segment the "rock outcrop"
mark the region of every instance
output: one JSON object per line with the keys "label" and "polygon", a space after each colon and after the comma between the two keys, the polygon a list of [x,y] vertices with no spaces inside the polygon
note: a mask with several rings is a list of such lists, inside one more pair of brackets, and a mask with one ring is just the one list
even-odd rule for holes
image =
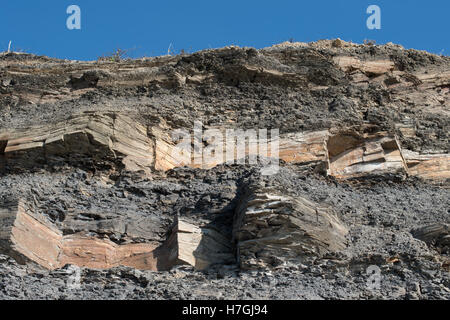
{"label": "rock outcrop", "polygon": [[39,221],[28,206],[21,200],[16,203],[11,203],[6,207],[1,208],[1,248],[3,252],[7,252],[17,259],[20,263],[34,262],[48,269],[55,269],[60,268],[67,264],[71,264],[83,267],[102,269],[112,268],[120,265],[149,270],[157,270],[157,258],[154,254],[155,246],[147,244],[140,244],[118,245],[107,239],[98,239],[78,234],[66,236],[49,223],[44,221]]}
{"label": "rock outcrop", "polygon": [[0,207],[0,252],[9,254],[20,263],[24,264],[32,262],[51,270],[63,267],[67,264],[96,269],[108,269],[119,266],[125,266],[143,270],[161,271],[169,269],[175,265],[184,264],[191,265],[197,269],[205,269],[213,264],[234,262],[231,243],[228,239],[212,228],[201,228],[182,221],[177,221],[172,230],[168,240],[159,246],[149,243],[116,244],[108,239],[97,238],[81,233],[65,235],[49,222],[38,218],[27,204],[20,200],[11,202]]}
{"label": "rock outcrop", "polygon": [[[31,167],[45,163],[55,164],[67,162],[75,165],[81,161],[90,161],[118,170],[117,161],[128,171],[140,171],[150,176],[152,172],[164,171],[185,166],[195,168],[210,169],[218,165],[226,163],[231,154],[232,163],[239,162],[245,163],[245,159],[250,157],[257,158],[261,153],[262,147],[257,135],[241,144],[235,141],[226,140],[226,132],[222,132],[224,138],[211,144],[207,140],[198,142],[216,151],[220,150],[221,157],[208,158],[206,153],[186,150],[178,146],[172,137],[176,129],[158,126],[147,127],[127,116],[119,113],[97,113],[89,112],[74,117],[65,122],[47,126],[23,129],[0,133],[1,153],[3,167]],[[314,164],[319,168],[327,168],[327,174],[342,179],[375,175],[408,174],[431,180],[442,180],[450,177],[449,167],[450,159],[449,154],[421,155],[407,150],[403,150],[396,136],[383,131],[359,134],[352,130],[348,129],[332,134],[329,130],[283,134],[276,142],[276,155],[273,149],[273,140],[264,140],[264,154],[269,158],[275,156],[280,160],[292,164]],[[202,159],[199,163],[196,158]]]}
{"label": "rock outcrop", "polygon": [[[0,299],[21,296],[95,298],[103,297],[176,298],[275,298],[271,288],[276,287],[276,298],[338,298],[449,299],[450,284],[448,247],[450,159],[449,147],[450,119],[450,58],[402,48],[396,45],[359,45],[338,40],[309,43],[285,43],[262,49],[231,47],[181,55],[127,60],[69,61],[16,53],[0,53],[0,283]],[[383,287],[377,293],[366,287],[368,267],[379,266],[383,277]],[[74,268],[80,272],[80,290],[66,291],[67,274]],[[20,288],[17,276],[29,285]]]}
{"label": "rock outcrop", "polygon": [[372,175],[407,174],[407,166],[401,152],[401,148],[396,137],[383,132],[379,132],[375,134],[366,134],[359,136],[355,134],[344,132],[333,136],[328,140],[329,170],[329,174],[338,178],[344,178],[359,177],[367,175]]}
{"label": "rock outcrop", "polygon": [[420,154],[406,150],[402,153],[407,164],[409,174],[420,177],[425,179],[434,180],[444,180],[450,179],[450,158],[449,154]]}
{"label": "rock outcrop", "polygon": [[233,253],[233,247],[230,240],[213,228],[205,227],[201,228],[191,224],[178,220],[173,229],[167,245],[171,248],[169,260],[173,265],[178,264],[188,264],[200,270],[204,270],[214,264],[230,264],[235,261],[235,257]]}
{"label": "rock outcrop", "polygon": [[124,167],[129,171],[146,170],[152,166],[154,160],[152,156],[153,150],[153,144],[147,135],[146,128],[126,116],[113,113],[100,113],[88,112],[73,117],[66,121],[51,125],[30,128],[2,133],[0,135],[0,140],[3,144],[2,155],[5,159],[6,165],[26,167],[33,166],[39,163],[52,162],[56,163],[64,160],[75,164],[86,159],[91,159],[106,162],[113,162],[117,159],[121,160]]}
{"label": "rock outcrop", "polygon": [[429,245],[431,245],[439,249],[443,253],[448,253],[450,248],[450,225],[446,224],[437,223],[422,227],[411,230],[414,237],[419,239],[425,242]]}
{"label": "rock outcrop", "polygon": [[62,234],[57,229],[53,228],[42,222],[32,215],[28,213],[29,209],[23,202],[11,202],[0,207],[1,242],[0,249],[14,257],[18,262],[23,263],[31,261],[49,269],[54,269],[61,266],[58,260],[61,247]]}
{"label": "rock outcrop", "polygon": [[242,269],[272,268],[286,263],[303,264],[310,259],[341,251],[347,246],[347,239],[348,229],[339,219],[334,211],[326,206],[321,206],[301,197],[295,197],[279,190],[252,185],[245,187],[245,192],[236,209],[235,219],[233,225],[233,239],[236,244],[238,258]]}

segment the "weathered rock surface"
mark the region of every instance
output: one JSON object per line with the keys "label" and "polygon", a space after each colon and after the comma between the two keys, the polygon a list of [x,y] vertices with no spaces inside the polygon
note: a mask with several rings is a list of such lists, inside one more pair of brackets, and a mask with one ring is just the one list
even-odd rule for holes
{"label": "weathered rock surface", "polygon": [[230,264],[235,261],[235,257],[233,253],[233,248],[229,239],[213,228],[204,227],[200,228],[196,226],[179,220],[176,224],[172,231],[172,235],[168,241],[170,245],[173,241],[176,245],[171,254],[176,255],[176,259],[173,264],[188,264],[200,270],[206,269],[213,264]]}
{"label": "weathered rock surface", "polygon": [[233,238],[236,243],[238,258],[242,269],[272,268],[284,263],[300,264],[305,263],[311,256],[315,258],[324,256],[325,254],[338,252],[346,247],[348,230],[335,214],[332,209],[325,206],[321,206],[301,197],[294,197],[279,190],[252,185],[245,187],[245,194],[241,197],[240,202],[237,206],[233,228]]}
{"label": "weathered rock surface", "polygon": [[395,136],[391,136],[384,132],[379,132],[375,134],[365,134],[361,136],[356,135],[351,133],[341,133],[331,137],[328,142],[329,168],[329,174],[339,178],[360,177],[366,175],[373,175],[406,174],[407,168],[401,152],[401,148]]}
{"label": "weathered rock surface", "polygon": [[[182,55],[118,61],[68,61],[15,53],[0,54],[0,259],[0,298],[162,299],[207,298],[266,299],[450,299],[450,264],[448,247],[449,201],[450,58],[402,48],[392,44],[377,46],[325,40],[312,43],[284,43],[265,49],[230,47]],[[381,268],[382,289],[373,291],[367,285],[369,265]],[[230,161],[217,139],[193,134],[197,122],[203,132],[214,129],[235,161]],[[173,133],[182,129],[192,134],[186,144],[193,150],[181,152]],[[266,160],[279,156],[280,168],[271,175],[262,174]],[[231,143],[227,138],[228,129],[247,137],[248,144]],[[81,272],[79,290],[68,286],[74,268]],[[279,132],[279,147],[272,146],[274,128]],[[257,138],[262,131],[268,133],[265,146]]]}
{"label": "weathered rock surface", "polygon": [[[91,161],[114,168],[118,160],[128,171],[141,171],[148,175],[156,171],[164,171],[185,166],[196,168],[208,169],[227,162],[230,154],[233,163],[250,157],[257,158],[264,146],[266,157],[275,157],[270,136],[262,146],[256,133],[244,144],[228,140],[224,131],[221,140],[212,143],[201,141],[208,147],[220,152],[221,157],[208,158],[206,153],[186,151],[178,146],[171,136],[174,129],[156,126],[147,128],[125,115],[114,113],[89,113],[76,116],[66,122],[53,126],[23,129],[15,131],[0,133],[2,147],[3,166],[31,167],[41,163],[59,163],[66,161],[75,164],[80,161]],[[352,130],[342,131],[332,135],[328,130],[285,134],[279,138],[276,155],[282,161],[293,164],[314,163],[318,166],[326,167],[328,174],[341,179],[374,175],[407,174],[433,180],[441,180],[450,178],[449,166],[450,158],[448,154],[422,155],[406,150],[404,155],[397,137],[386,132],[365,133],[361,135]],[[199,163],[196,158],[202,159]]]}
{"label": "weathered rock surface", "polygon": [[48,222],[38,220],[33,214],[31,209],[21,201],[11,204],[1,210],[2,240],[1,250],[9,253],[21,263],[34,262],[48,269],[55,269],[60,268],[67,264],[72,264],[77,266],[104,269],[115,267],[120,265],[149,270],[157,270],[157,258],[154,253],[155,246],[147,244],[118,245],[106,239],[98,239],[78,234],[65,236],[57,229]]}
{"label": "weathered rock surface", "polygon": [[437,223],[439,224],[434,224],[422,227],[412,230],[412,233],[414,237],[419,239],[425,242],[430,245],[434,246],[438,248],[445,253],[449,251],[450,247],[450,226],[447,224],[441,224]]}
{"label": "weathered rock surface", "polygon": [[349,56],[337,56],[334,60],[337,65],[346,72],[351,73],[360,72],[364,74],[365,76],[370,77],[386,74],[395,70],[395,64],[393,61],[389,60],[362,61],[357,58]]}
{"label": "weathered rock surface", "polygon": [[2,155],[5,159],[6,165],[17,166],[32,166],[40,162],[58,162],[65,158],[70,162],[76,163],[82,161],[83,158],[94,159],[105,162],[120,159],[127,170],[133,171],[149,169],[153,163],[153,144],[147,135],[146,128],[140,125],[125,115],[120,115],[113,113],[97,113],[89,112],[81,115],[75,116],[68,120],[57,124],[1,133],[0,138],[3,144]]}
{"label": "weathered rock surface", "polygon": [[408,171],[410,175],[417,176],[425,179],[438,180],[445,180],[450,179],[450,156],[447,154],[419,154],[408,150],[404,150],[403,155],[408,167]]}
{"label": "weathered rock surface", "polygon": [[16,203],[13,202],[6,205],[0,209],[1,225],[1,249],[15,258],[20,262],[24,263],[28,261],[32,261],[49,269],[54,269],[61,266],[58,260],[61,249],[62,234],[56,229],[40,221],[32,215],[28,213],[29,209],[25,204],[20,201]]}
{"label": "weathered rock surface", "polygon": [[96,269],[107,269],[120,266],[130,267],[142,270],[149,270],[156,271],[167,270],[178,264],[188,264],[198,269],[205,269],[213,264],[222,263],[234,263],[234,258],[230,241],[214,229],[208,228],[201,228],[179,220],[175,224],[167,241],[158,247],[151,243],[132,243],[119,245],[107,239],[96,238],[82,233],[64,235],[53,225],[47,221],[40,221],[31,208],[21,200],[5,204],[0,209],[0,252],[9,254],[22,264],[32,262],[51,270],[63,267],[67,264]]}

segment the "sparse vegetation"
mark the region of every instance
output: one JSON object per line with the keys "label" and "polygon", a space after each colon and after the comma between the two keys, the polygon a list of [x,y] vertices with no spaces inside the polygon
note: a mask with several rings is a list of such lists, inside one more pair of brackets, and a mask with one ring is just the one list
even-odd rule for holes
{"label": "sparse vegetation", "polygon": [[376,45],[376,40],[366,39],[364,39],[363,43],[366,45],[371,46]]}
{"label": "sparse vegetation", "polygon": [[102,61],[119,62],[128,58],[128,50],[124,50],[119,48],[112,53],[105,55],[102,56],[98,58],[98,61]]}
{"label": "sparse vegetation", "polygon": [[168,48],[167,54],[168,56],[172,55],[172,54],[174,50],[173,51],[173,46],[171,42]]}

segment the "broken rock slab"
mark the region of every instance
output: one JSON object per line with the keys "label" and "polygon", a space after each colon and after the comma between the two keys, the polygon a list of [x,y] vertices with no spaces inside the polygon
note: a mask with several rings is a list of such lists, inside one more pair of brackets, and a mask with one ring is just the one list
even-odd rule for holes
{"label": "broken rock slab", "polygon": [[374,134],[358,134],[350,131],[348,132],[342,132],[331,136],[328,141],[328,147],[329,167],[328,174],[337,178],[352,178],[373,175],[406,175],[407,171],[407,167],[402,154],[400,145],[396,137],[385,132],[378,132]]}
{"label": "broken rock slab", "polygon": [[0,209],[0,250],[23,264],[33,262],[47,269],[53,270],[62,267],[67,264],[71,264],[83,267],[106,269],[118,266],[126,266],[149,270],[158,270],[158,258],[155,254],[155,244],[131,244],[119,245],[107,239],[102,239],[86,236],[82,234],[64,235],[51,223],[38,218],[30,207],[23,200],[2,205]]}
{"label": "broken rock slab", "polygon": [[348,229],[339,219],[331,208],[314,203],[305,198],[287,194],[276,189],[253,185],[248,185],[236,209],[233,227],[233,239],[237,247],[237,253],[240,265],[242,269],[272,268],[287,262],[298,263],[305,262],[311,258],[320,257],[327,253],[340,251],[347,246],[347,239]]}
{"label": "broken rock slab", "polygon": [[117,244],[106,238],[99,238],[80,233],[65,235],[49,222],[39,218],[23,200],[9,202],[0,207],[0,252],[9,255],[21,264],[34,263],[51,270],[60,268],[67,264],[96,269],[108,269],[120,266],[125,266],[143,270],[151,270],[155,271],[168,270],[175,265],[188,264],[198,269],[205,269],[214,264],[229,264],[235,261],[230,239],[226,238],[213,228],[209,227],[201,228],[180,220],[175,225],[167,241],[160,245],[153,243],[141,243]]}
{"label": "broken rock slab", "polygon": [[33,166],[37,163],[67,161],[74,163],[80,163],[84,160],[94,159],[105,163],[113,163],[117,160],[121,161],[126,168],[131,171],[141,170],[148,172],[153,163],[153,142],[147,137],[147,128],[138,123],[125,115],[109,112],[98,113],[94,112],[86,112],[81,114],[75,115],[66,121],[42,126],[0,132],[0,155],[7,166],[26,167]]}
{"label": "broken rock slab", "polygon": [[224,236],[212,227],[199,227],[183,221],[178,220],[172,230],[171,235],[165,245],[169,248],[169,264],[176,265],[183,264],[187,264],[192,266],[199,270],[204,270],[214,264],[231,264],[235,262],[231,240]]}
{"label": "broken rock slab", "polygon": [[438,181],[443,180],[450,179],[450,154],[421,154],[408,150],[403,150],[403,154],[408,167],[408,171],[410,175],[419,177],[425,179]]}
{"label": "broken rock slab", "polygon": [[436,248],[442,252],[440,253],[448,253],[450,250],[450,225],[443,223],[436,223],[434,224],[428,225],[414,229],[411,232],[414,237],[427,243],[427,245],[432,246]]}

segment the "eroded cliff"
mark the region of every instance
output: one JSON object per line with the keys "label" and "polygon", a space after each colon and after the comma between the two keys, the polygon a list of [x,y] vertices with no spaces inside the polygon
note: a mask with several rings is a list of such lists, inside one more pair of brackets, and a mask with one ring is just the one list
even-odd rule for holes
{"label": "eroded cliff", "polygon": [[[390,44],[382,46],[360,45],[338,41],[320,41],[312,44],[286,43],[260,50],[232,47],[173,56],[117,61],[68,61],[15,53],[0,55],[0,241],[2,277],[6,284],[0,291],[3,297],[30,295],[59,296],[48,288],[58,282],[69,296],[92,297],[89,286],[109,288],[112,297],[122,297],[117,288],[123,280],[132,288],[128,297],[239,297],[245,293],[253,297],[272,298],[269,287],[289,282],[279,293],[279,298],[328,298],[345,297],[438,298],[449,297],[449,162],[450,59]],[[379,267],[387,285],[375,292],[366,286],[368,266]],[[47,280],[35,285],[42,293],[31,292],[10,281],[23,271],[28,282],[38,275]],[[67,289],[68,264],[82,269],[79,289]],[[193,134],[186,141],[192,152],[181,151],[174,134],[181,129]],[[279,169],[265,174],[264,160],[276,158]],[[273,132],[262,141],[250,133],[268,133],[277,128],[276,149]],[[203,291],[190,282],[189,277],[202,279],[207,287]],[[171,289],[168,296],[152,288],[158,282]],[[215,132],[215,140],[194,131],[200,125],[201,132]],[[311,281],[312,285],[297,292],[294,285]],[[259,291],[248,284],[264,278]],[[227,135],[233,129],[235,140],[216,140]],[[236,140],[245,136],[243,146]]]}

